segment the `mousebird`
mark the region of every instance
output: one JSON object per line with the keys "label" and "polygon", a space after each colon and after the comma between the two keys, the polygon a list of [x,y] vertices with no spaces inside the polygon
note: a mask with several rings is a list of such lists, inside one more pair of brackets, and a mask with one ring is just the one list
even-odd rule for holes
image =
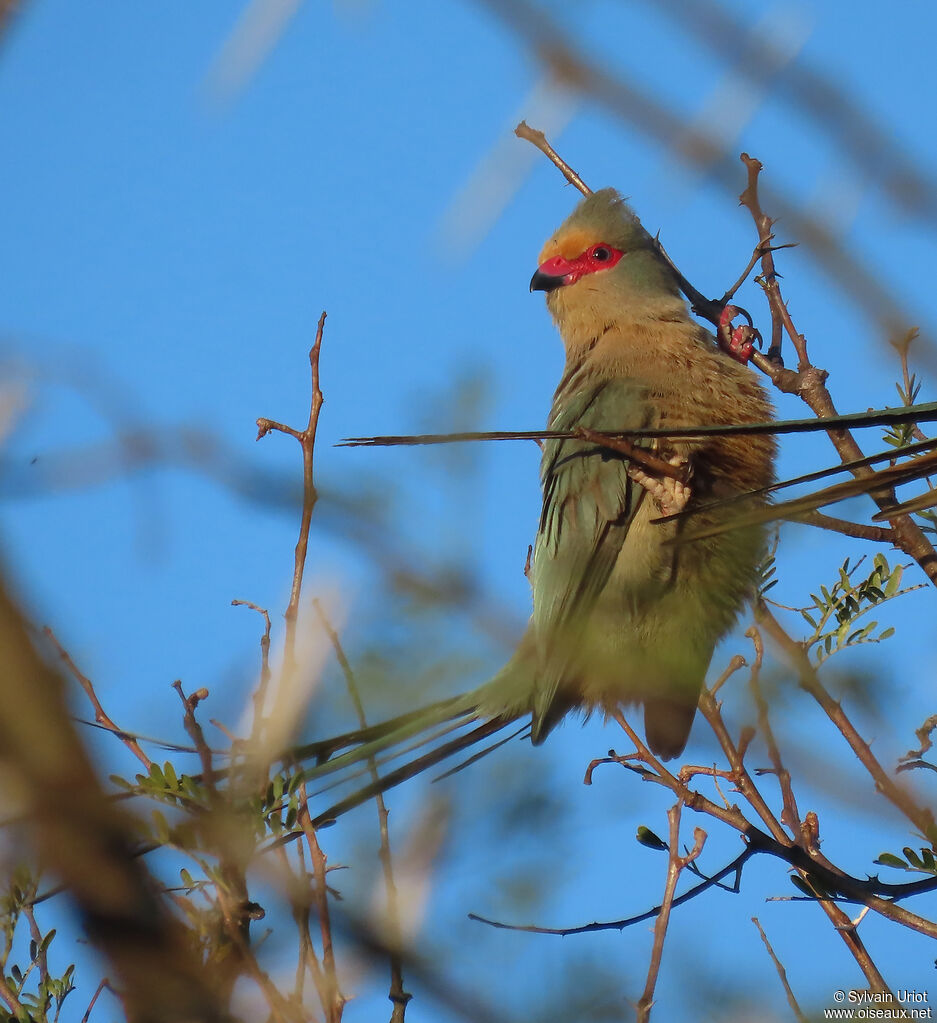
{"label": "mousebird", "polygon": [[[764,548],[764,526],[743,527],[699,542],[678,543],[681,519],[654,520],[772,484],[776,441],[768,434],[678,439],[635,437],[632,446],[672,465],[685,482],[660,474],[589,434],[770,421],[774,410],[754,373],[718,347],[711,333],[693,320],[672,271],[632,210],[612,188],[589,194],[544,245],[529,290],[542,292],[566,350],[565,368],[553,399],[547,430],[579,435],[543,441],[541,468],[543,499],[531,566],[533,613],[514,655],[494,677],[476,689],[369,727],[292,751],[294,757],[319,759],[305,774],[315,779],[407,743],[411,749],[469,727],[347,798],[317,818],[321,823],[518,721],[529,722],[531,741],[538,746],[569,711],[610,713],[633,704],[643,706],[646,743],[663,760],[678,756],[686,746],[703,682],[717,643],[729,631],[754,587]],[[716,512],[696,514],[694,527],[703,527]]]}

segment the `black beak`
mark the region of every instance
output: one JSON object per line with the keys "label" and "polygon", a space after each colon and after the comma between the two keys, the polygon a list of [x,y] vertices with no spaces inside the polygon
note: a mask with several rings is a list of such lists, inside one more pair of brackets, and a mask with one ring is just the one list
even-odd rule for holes
{"label": "black beak", "polygon": [[531,293],[537,291],[550,292],[564,285],[566,279],[565,275],[551,275],[543,273],[539,268],[533,275],[530,281],[529,289]]}

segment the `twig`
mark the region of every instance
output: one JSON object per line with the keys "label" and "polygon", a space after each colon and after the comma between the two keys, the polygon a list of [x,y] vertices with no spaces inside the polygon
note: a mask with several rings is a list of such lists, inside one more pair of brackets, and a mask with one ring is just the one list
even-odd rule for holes
{"label": "twig", "polygon": [[788,981],[785,969],[773,949],[757,917],[751,917],[752,921],[755,925],[775,966],[780,980],[784,989],[790,1006],[799,1023],[810,1023],[801,1010]]}
{"label": "twig", "polygon": [[[324,399],[320,386],[319,359],[327,313],[323,311],[318,320],[314,342],[309,352],[311,379],[310,411],[306,427],[302,431],[263,417],[257,420],[258,440],[271,431],[278,431],[293,437],[300,443],[303,461],[303,502],[299,534],[294,552],[294,568],[289,602],[285,613],[284,658],[283,673],[296,671],[295,640],[312,514],[319,497],[314,478],[314,455],[319,416]],[[305,782],[301,782],[298,792],[299,806],[297,821],[306,840],[312,862],[314,882],[314,895],[322,943],[322,972],[317,984],[327,1023],[340,1023],[345,1001],[338,982],[333,946],[326,879],[327,859],[318,842],[315,825],[309,812]]]}
{"label": "twig", "polygon": [[101,727],[117,736],[149,772],[152,763],[132,734],[125,732],[117,726],[104,710],[89,678],[82,673],[66,650],[59,641],[51,628],[47,626],[43,630],[43,634],[54,646],[60,658],[79,683],[93,706],[95,713],[95,721]]}
{"label": "twig", "polygon": [[586,427],[578,427],[574,432],[575,436],[594,444],[624,454],[627,458],[649,470],[657,476],[665,476],[683,483],[687,482],[686,468],[674,465],[637,446],[624,437],[612,437]]}
{"label": "twig", "polygon": [[895,544],[897,539],[892,528],[856,523],[813,510],[796,518],[799,522],[859,539],[882,543]]}
{"label": "twig", "polygon": [[[771,312],[774,338],[783,329],[789,336],[799,357],[797,372],[773,366],[765,360],[753,360],[771,379],[780,390],[797,395],[822,419],[837,415],[835,406],[826,385],[827,372],[812,365],[808,356],[806,338],[797,331],[781,293],[771,251],[766,251],[762,258],[762,282]],[[896,513],[894,492],[869,493],[881,511],[891,513],[889,520],[896,544],[917,562],[933,584],[937,587],[937,553],[920,528],[908,515]],[[747,168],[747,183],[739,202],[749,210],[762,242],[770,239],[772,221],[763,211],[759,198],[758,187],[762,164],[744,152],[740,158]],[[826,431],[843,462],[862,458],[862,451],[848,430],[837,428]],[[859,478],[872,473],[868,468],[856,468],[853,473]]]}
{"label": "twig", "polygon": [[937,727],[937,713],[928,717],[919,728],[915,730],[915,735],[919,742],[920,746],[919,750],[909,750],[905,755],[903,759],[912,759],[921,758],[932,748],[933,744],[931,736]]}
{"label": "twig", "polygon": [[[781,824],[768,806],[743,763],[744,751],[742,743],[734,744],[722,718],[719,706],[709,691],[704,689],[700,698],[700,708],[714,732],[733,770],[737,787],[767,826],[775,841],[782,847],[790,847],[792,843],[785,833]],[[848,918],[829,896],[825,897],[818,896],[817,901],[832,923],[874,990],[885,992],[889,990],[878,969],[855,930],[848,927]],[[804,859],[796,865],[803,882],[810,886],[810,875],[822,867],[831,876],[838,876],[839,870],[817,854],[815,844],[803,841]],[[920,927],[937,929],[931,922],[919,918],[914,922]],[[839,891],[847,887],[840,881],[829,885],[827,891]],[[893,913],[895,908],[889,906],[885,913]]]}
{"label": "twig", "polygon": [[299,809],[297,820],[305,837],[312,862],[315,882],[314,897],[322,944],[322,963],[325,998],[323,1005],[327,1023],[340,1023],[346,1000],[339,986],[334,955],[326,878],[327,870],[327,859],[318,842],[316,831],[309,812],[305,781],[298,788]]}
{"label": "twig", "polygon": [[[397,889],[394,875],[389,836],[388,815],[383,793],[377,792],[375,796],[380,832],[380,858],[384,874],[387,902],[388,945],[394,950],[390,956],[391,987],[388,996],[393,1005],[391,1023],[403,1023],[407,1004],[413,996],[404,989],[401,957],[399,953],[402,943]],[[339,638],[318,600],[313,600],[313,606],[331,642],[338,662],[342,670],[361,728],[367,728],[367,719],[354,674]],[[380,779],[374,758],[369,756],[367,763],[372,782],[377,785]]]}
{"label": "twig", "polygon": [[203,778],[210,791],[214,793],[216,780],[213,764],[213,753],[205,739],[203,731],[194,713],[195,709],[201,701],[208,697],[208,690],[203,687],[186,696],[183,690],[181,680],[175,680],[172,684],[183,704],[184,710],[184,728],[192,740],[200,759]]}
{"label": "twig", "polygon": [[305,429],[301,431],[264,417],[257,419],[258,440],[272,431],[282,432],[295,438],[301,444],[303,460],[303,502],[300,531],[294,554],[294,571],[289,603],[285,615],[286,630],[284,644],[285,670],[292,670],[295,666],[295,637],[312,513],[318,498],[313,475],[314,450],[319,414],[324,400],[319,381],[319,357],[327,312],[323,311],[319,318],[314,342],[309,354],[312,390],[309,418]]}
{"label": "twig", "polygon": [[8,984],[4,976],[0,972],[0,997],[10,1010],[19,1019],[27,1019],[28,1015],[24,1007]]}
{"label": "twig", "polygon": [[760,674],[764,653],[763,641],[756,627],[751,627],[746,632],[746,637],[751,638],[755,651],[755,657],[750,673],[749,684],[758,714],[758,725],[767,746],[770,759],[782,793],[783,803],[781,821],[797,839],[800,834],[801,821],[791,783],[790,773],[784,766],[769,718],[767,702],[763,694],[760,683]]}
{"label": "twig", "polygon": [[[549,928],[536,925],[516,925],[492,920],[473,913],[469,914],[469,919],[500,929],[565,937],[573,935],[609,930],[620,930],[657,917],[663,908],[661,904],[635,916],[613,921],[594,921],[588,924],[562,928]],[[675,908],[693,899],[713,887],[738,894],[742,869],[747,861],[760,850],[750,846],[730,863],[716,873],[710,876],[699,874],[703,879],[701,883],[689,889],[681,895],[672,899],[670,908]],[[721,884],[722,879],[734,874],[736,879],[732,887]]]}
{"label": "twig", "polygon": [[725,683],[732,675],[746,665],[746,659],[740,655],[733,655],[726,668],[710,689],[711,694],[715,694]]}
{"label": "twig", "polygon": [[694,828],[694,848],[685,856],[679,855],[679,835],[682,801],[678,801],[667,813],[669,824],[669,862],[664,895],[655,927],[653,947],[644,990],[637,1004],[637,1023],[647,1023],[654,1000],[654,993],[662,959],[663,949],[676,887],[680,874],[687,865],[697,859],[701,853],[707,836],[701,828]]}
{"label": "twig", "polygon": [[117,994],[110,982],[108,978],[102,979],[94,993],[82,1018],[80,1023],[88,1023],[89,1018],[95,1004],[102,992],[106,989],[116,996]]}
{"label": "twig", "polygon": [[873,779],[876,788],[914,824],[924,838],[937,848],[937,828],[931,811],[918,805],[905,790],[894,782],[879,762],[838,703],[823,686],[803,647],[787,633],[764,602],[760,600],[756,605],[756,617],[758,622],[777,645],[797,673],[800,686],[814,698],[844,737],[851,748]]}
{"label": "twig", "polygon": [[263,712],[266,696],[271,678],[271,672],[269,659],[271,640],[271,622],[268,611],[249,601],[245,600],[234,599],[231,606],[245,606],[261,615],[264,621],[264,631],[260,641],[261,651],[261,669],[259,683],[252,697],[253,709],[254,713],[251,732],[251,745],[261,742],[264,723]]}
{"label": "twig", "polygon": [[548,157],[561,172],[569,183],[573,185],[585,196],[592,194],[592,190],[588,187],[579,175],[559,156],[547,140],[543,132],[529,127],[523,119],[516,127],[514,132],[517,137],[530,142]]}

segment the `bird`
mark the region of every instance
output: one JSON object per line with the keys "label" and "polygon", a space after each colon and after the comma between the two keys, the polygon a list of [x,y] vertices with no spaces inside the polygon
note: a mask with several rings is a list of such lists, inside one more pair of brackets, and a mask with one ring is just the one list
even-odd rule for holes
{"label": "bird", "polygon": [[[665,760],[681,755],[687,743],[703,683],[717,643],[730,630],[755,586],[765,547],[764,526],[742,528],[695,543],[679,544],[682,510],[694,511],[694,528],[703,529],[718,512],[707,513],[705,504],[769,486],[774,481],[775,439],[769,435],[650,438],[640,435],[617,448],[594,434],[769,421],[774,416],[770,400],[753,371],[719,347],[711,333],[694,320],[660,248],[616,190],[608,188],[587,195],[544,244],[529,290],[542,293],[565,348],[565,368],[554,395],[541,457],[542,505],[531,564],[532,615],[515,651],[503,668],[479,688],[377,724],[299,748],[294,757],[316,759],[306,777],[319,778],[401,746],[427,750],[319,815],[320,823],[522,720],[536,746],[572,711],[612,713],[635,704],[643,707],[645,736],[650,752]],[[674,467],[666,476],[647,467],[649,461]]]}

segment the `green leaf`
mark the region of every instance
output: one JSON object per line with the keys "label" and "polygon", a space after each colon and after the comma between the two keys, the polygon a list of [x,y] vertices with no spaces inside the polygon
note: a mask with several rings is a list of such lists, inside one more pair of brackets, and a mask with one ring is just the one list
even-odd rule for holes
{"label": "green leaf", "polygon": [[636,836],[636,840],[645,847],[659,851],[668,851],[669,846],[652,831],[644,825],[640,825],[637,829]]}
{"label": "green leaf", "polygon": [[910,847],[904,847],[902,850],[906,859],[910,865],[918,869],[924,869],[924,864],[917,852]]}
{"label": "green leaf", "polygon": [[908,869],[906,862],[896,855],[884,851],[878,858],[873,861],[874,863],[887,866],[894,867],[900,869]]}
{"label": "green leaf", "polygon": [[170,831],[168,823],[164,815],[159,810],[155,809],[152,812],[156,840],[162,844],[168,844],[170,837]]}
{"label": "green leaf", "polygon": [[803,894],[813,899],[816,899],[816,894],[804,880],[799,875],[793,874],[789,876],[792,884]]}

